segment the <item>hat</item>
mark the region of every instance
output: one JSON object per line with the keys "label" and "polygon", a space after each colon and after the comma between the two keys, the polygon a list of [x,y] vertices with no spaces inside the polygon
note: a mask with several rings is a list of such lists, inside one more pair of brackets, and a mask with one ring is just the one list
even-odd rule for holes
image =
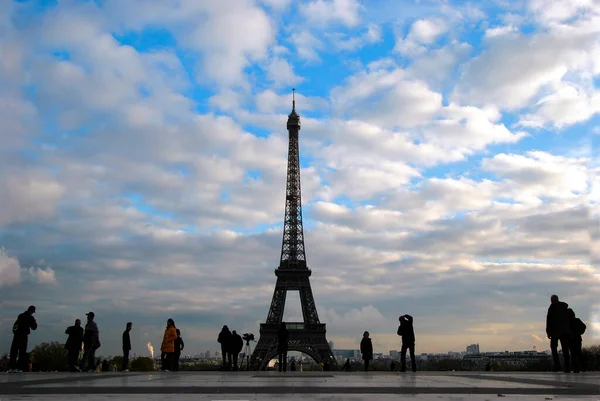
{"label": "hat", "polygon": [[28,311],[32,313],[35,313],[36,309],[37,308],[33,305],[31,305],[30,307],[29,305]]}
{"label": "hat", "polygon": [[86,316],[90,316],[92,318],[96,317],[95,316],[94,312],[90,312],[86,314]]}

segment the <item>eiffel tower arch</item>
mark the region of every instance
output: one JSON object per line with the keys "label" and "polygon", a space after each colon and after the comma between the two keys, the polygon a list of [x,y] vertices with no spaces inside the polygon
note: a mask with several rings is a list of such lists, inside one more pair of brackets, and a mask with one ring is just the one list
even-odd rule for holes
{"label": "eiffel tower arch", "polygon": [[287,126],[289,134],[289,142],[285,210],[283,236],[280,263],[275,272],[277,278],[271,304],[266,321],[260,325],[260,337],[251,357],[250,366],[255,370],[264,370],[270,360],[277,355],[277,330],[283,320],[287,291],[299,291],[303,322],[285,322],[289,334],[288,351],[300,351],[310,356],[318,363],[328,363],[332,370],[337,368],[337,364],[326,338],[326,327],[325,323],[320,323],[310,283],[311,270],[307,266],[305,251],[302,216],[299,150],[299,144],[298,139],[301,126],[300,117],[296,112],[294,98],[292,111],[288,117]]}

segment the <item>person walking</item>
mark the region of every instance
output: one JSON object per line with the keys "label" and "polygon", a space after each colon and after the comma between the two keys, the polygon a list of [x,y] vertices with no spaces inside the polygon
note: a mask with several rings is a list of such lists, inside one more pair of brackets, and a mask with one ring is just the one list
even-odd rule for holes
{"label": "person walking", "polygon": [[83,343],[84,341],[84,353],[80,363],[80,370],[84,370],[84,367],[87,361],[87,370],[93,372],[98,368],[95,359],[95,353],[98,348],[100,348],[99,331],[96,322],[94,321],[95,315],[93,311],[86,314],[87,318],[87,322],[85,327]]}
{"label": "person walking", "polygon": [[568,308],[567,311],[570,321],[571,336],[569,342],[569,348],[571,356],[572,367],[574,373],[579,373],[582,369],[582,335],[585,333],[586,327],[585,323],[579,318],[577,318],[574,311],[570,308]]}
{"label": "person walking", "polygon": [[238,357],[243,348],[244,344],[242,337],[234,330],[233,329],[231,340],[231,350],[233,362],[233,370],[235,371],[239,370],[238,367]]}
{"label": "person walking", "polygon": [[559,300],[558,295],[551,295],[551,303],[548,309],[546,323],[546,331],[547,335],[550,340],[550,346],[552,354],[554,367],[554,371],[557,372],[561,370],[561,366],[558,351],[558,343],[560,342],[563,354],[564,372],[569,374],[570,370],[570,365],[569,340],[571,336],[570,324],[570,320],[567,312],[568,304]]}
{"label": "person walking", "polygon": [[173,319],[169,318],[167,321],[167,326],[165,330],[161,347],[161,351],[165,353],[165,365],[162,370],[169,371],[172,369],[174,364],[175,342],[177,338],[177,334],[175,324]]}
{"label": "person walking", "polygon": [[179,371],[179,361],[181,353],[181,352],[184,348],[184,343],[179,329],[176,329],[177,338],[175,339],[174,346],[174,354],[173,371]]}
{"label": "person walking", "polygon": [[278,337],[278,343],[277,348],[279,363],[279,372],[286,372],[287,368],[287,355],[288,349],[289,333],[284,322],[281,322],[277,333]]}
{"label": "person walking", "polygon": [[406,369],[406,352],[408,348],[410,354],[412,369],[413,373],[417,371],[416,365],[415,350],[415,338],[413,322],[413,317],[407,314],[406,314],[399,317],[400,324],[398,328],[397,334],[402,337],[401,356],[401,367],[400,371],[405,373]]}
{"label": "person walking", "polygon": [[363,333],[363,337],[360,344],[360,349],[362,356],[363,361],[364,359],[364,366],[365,372],[368,371],[369,363],[373,358],[373,352],[372,339],[368,337],[370,332],[366,331]]}
{"label": "person walking", "polygon": [[66,351],[67,349],[68,357],[69,371],[73,372],[80,371],[78,364],[78,360],[80,351],[81,351],[84,337],[84,331],[81,325],[81,319],[76,319],[74,325],[67,328],[65,332],[68,336],[65,346]]}
{"label": "person walking", "polygon": [[31,305],[25,312],[19,314],[13,326],[13,339],[10,350],[9,363],[9,372],[28,372],[28,361],[27,352],[28,336],[31,330],[37,330],[37,323],[33,315],[36,311],[35,306]]}
{"label": "person walking", "polygon": [[122,371],[127,372],[129,371],[128,367],[129,359],[129,353],[131,350],[130,332],[132,329],[132,322],[128,322],[126,325],[126,328],[122,335],[122,348],[123,352]]}
{"label": "person walking", "polygon": [[229,354],[229,349],[231,341],[231,333],[227,325],[224,325],[221,331],[218,336],[218,341],[221,345],[221,350],[223,361],[222,370],[229,370],[231,367],[229,362],[231,358],[228,358]]}

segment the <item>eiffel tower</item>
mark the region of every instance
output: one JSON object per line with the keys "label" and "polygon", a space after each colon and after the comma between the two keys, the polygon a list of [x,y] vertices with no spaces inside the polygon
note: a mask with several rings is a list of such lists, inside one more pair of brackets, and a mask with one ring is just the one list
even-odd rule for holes
{"label": "eiffel tower", "polygon": [[277,279],[271,305],[268,314],[266,322],[260,325],[260,338],[251,357],[250,365],[253,370],[265,370],[269,361],[277,356],[277,330],[283,319],[287,291],[299,291],[302,313],[304,322],[285,322],[289,334],[288,351],[301,351],[313,358],[316,363],[328,363],[331,369],[337,368],[337,364],[326,338],[326,324],[320,323],[310,284],[311,271],[307,266],[304,241],[302,217],[298,131],[301,127],[300,118],[295,109],[295,89],[293,89],[293,108],[288,117],[287,126],[289,138],[285,216],[280,264],[275,271]]}

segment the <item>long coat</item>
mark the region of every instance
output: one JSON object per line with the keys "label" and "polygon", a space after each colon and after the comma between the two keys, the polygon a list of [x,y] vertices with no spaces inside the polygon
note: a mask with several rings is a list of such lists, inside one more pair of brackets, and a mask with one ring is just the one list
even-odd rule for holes
{"label": "long coat", "polygon": [[174,342],[177,338],[177,335],[176,330],[174,326],[168,326],[165,330],[163,341],[161,347],[161,351],[165,353],[171,353],[175,352],[175,347]]}

